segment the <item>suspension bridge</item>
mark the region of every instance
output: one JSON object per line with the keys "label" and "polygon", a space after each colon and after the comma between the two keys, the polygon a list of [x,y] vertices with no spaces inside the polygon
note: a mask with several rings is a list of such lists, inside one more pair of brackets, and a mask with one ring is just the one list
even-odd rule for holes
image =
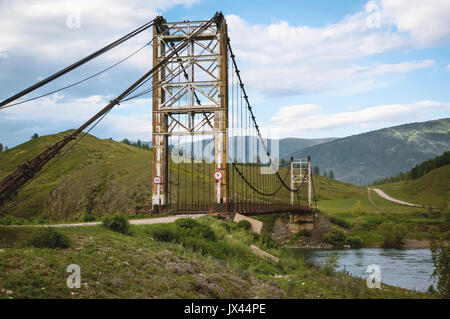
{"label": "suspension bridge", "polygon": [[[34,178],[51,167],[56,161],[64,159],[64,155],[98,124],[117,105],[147,95],[152,95],[152,180],[148,182],[152,190],[152,201],[145,210],[153,214],[212,213],[255,215],[289,212],[292,219],[310,222],[314,213],[315,193],[310,159],[298,160],[291,158],[287,165],[280,165],[276,140],[264,139],[245,88],[227,30],[226,21],[222,13],[216,13],[212,19],[204,21],[167,22],[161,15],[101,49],[1,102],[0,109],[19,105],[64,90],[97,76],[136,54],[146,47],[151,46],[153,53],[153,63],[150,70],[78,128],[39,154],[23,163],[0,182],[0,204],[7,202]],[[108,68],[65,87],[35,97],[22,99],[24,96],[105,53],[150,28],[154,29],[152,39],[142,47]]]}

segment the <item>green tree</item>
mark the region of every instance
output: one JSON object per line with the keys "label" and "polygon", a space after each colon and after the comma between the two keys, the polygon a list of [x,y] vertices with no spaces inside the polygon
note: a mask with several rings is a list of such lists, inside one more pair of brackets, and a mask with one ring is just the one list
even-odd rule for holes
{"label": "green tree", "polygon": [[3,145],[4,144],[0,143],[0,153],[3,152]]}
{"label": "green tree", "polygon": [[330,179],[334,179],[334,174],[332,170],[329,172],[329,177]]}
{"label": "green tree", "polygon": [[407,230],[405,226],[400,224],[395,224],[391,222],[386,222],[382,224],[381,223],[380,228],[384,239],[383,244],[383,246],[387,248],[398,248],[402,247],[403,243],[403,239],[404,239],[407,233]]}
{"label": "green tree", "polygon": [[31,137],[31,139],[34,139],[39,138],[39,135],[36,133],[34,133]]}
{"label": "green tree", "polygon": [[122,144],[123,143],[127,145],[131,145],[131,142],[127,139],[126,138],[122,140]]}
{"label": "green tree", "polygon": [[432,275],[433,277],[437,278],[437,290],[440,295],[445,298],[450,298],[450,246],[443,244],[445,243],[435,241],[431,241],[430,245],[430,249],[432,254],[432,258],[435,268]]}
{"label": "green tree", "polygon": [[141,141],[139,138],[136,144],[138,148],[139,146],[141,149],[142,145]]}
{"label": "green tree", "polygon": [[315,167],[314,165],[313,174],[318,175],[320,175],[320,170],[318,166],[316,165]]}

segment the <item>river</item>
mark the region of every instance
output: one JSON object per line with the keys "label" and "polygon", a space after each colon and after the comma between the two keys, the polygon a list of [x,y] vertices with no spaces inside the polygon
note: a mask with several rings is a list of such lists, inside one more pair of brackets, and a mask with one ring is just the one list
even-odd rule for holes
{"label": "river", "polygon": [[[356,249],[334,250],[339,255],[339,270],[343,270],[345,264],[345,268],[351,275],[366,278],[370,275],[366,270],[369,265],[375,264],[380,266],[381,282],[389,285],[422,291],[426,291],[431,284],[435,285],[435,280],[430,278],[434,269],[432,261],[430,249],[416,249],[404,250],[392,249],[364,248],[362,249]],[[322,263],[329,252],[333,252],[333,250],[307,250],[295,249],[296,253],[303,255],[305,259],[316,264]]]}

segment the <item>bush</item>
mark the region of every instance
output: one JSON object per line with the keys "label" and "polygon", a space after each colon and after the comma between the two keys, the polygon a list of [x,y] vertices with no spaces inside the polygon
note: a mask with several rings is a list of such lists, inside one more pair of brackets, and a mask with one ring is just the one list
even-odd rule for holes
{"label": "bush", "polygon": [[259,241],[261,244],[267,248],[272,249],[276,249],[280,248],[280,244],[269,235],[268,234],[264,234],[260,236]]}
{"label": "bush", "polygon": [[334,246],[342,246],[346,244],[346,241],[347,237],[345,233],[339,229],[334,229],[326,235],[324,239],[324,241]]}
{"label": "bush", "polygon": [[155,225],[150,231],[150,235],[155,239],[159,241],[168,242],[179,242],[180,238],[176,228],[169,224],[163,224],[161,225]]}
{"label": "bush", "polygon": [[129,234],[129,228],[130,228],[128,220],[126,216],[121,214],[116,214],[112,215],[106,215],[103,219],[103,224],[107,229],[125,234]]}
{"label": "bush", "polygon": [[190,229],[194,228],[200,224],[195,220],[191,218],[181,218],[176,220],[175,219],[175,224],[179,227],[186,229]]}
{"label": "bush", "polygon": [[431,241],[430,248],[432,254],[432,258],[435,268],[432,275],[433,277],[437,278],[437,290],[440,295],[445,298],[450,298],[450,247],[441,243],[435,241]]}
{"label": "bush", "polygon": [[246,220],[242,220],[238,222],[237,225],[240,228],[242,228],[246,230],[250,230],[251,228],[251,223],[248,221]]}
{"label": "bush", "polygon": [[88,222],[95,221],[96,219],[96,217],[92,214],[84,212],[79,219],[82,222]]}
{"label": "bush", "polygon": [[338,268],[339,266],[339,262],[338,264],[339,258],[338,253],[336,252],[331,252],[327,254],[324,262],[322,262],[322,266],[326,274],[330,276],[334,274]]}
{"label": "bush", "polygon": [[344,228],[349,229],[351,228],[351,224],[345,220],[337,217],[329,217],[330,222],[331,222],[339,226]]}
{"label": "bush", "polygon": [[10,218],[8,217],[0,217],[0,225],[8,225],[12,224],[12,222]]}
{"label": "bush", "polygon": [[346,241],[345,242],[346,245],[350,245],[353,248],[360,248],[362,245],[362,241],[360,237],[356,235],[355,236],[351,236],[347,237]]}
{"label": "bush", "polygon": [[383,247],[388,248],[400,248],[403,244],[403,240],[406,236],[407,230],[405,226],[400,224],[395,224],[391,222],[387,222],[380,225],[380,228],[384,239],[383,243]]}
{"label": "bush", "polygon": [[43,227],[38,230],[32,237],[29,241],[29,245],[39,248],[66,248],[70,246],[70,242],[69,238],[65,235],[59,232],[55,229],[51,227]]}

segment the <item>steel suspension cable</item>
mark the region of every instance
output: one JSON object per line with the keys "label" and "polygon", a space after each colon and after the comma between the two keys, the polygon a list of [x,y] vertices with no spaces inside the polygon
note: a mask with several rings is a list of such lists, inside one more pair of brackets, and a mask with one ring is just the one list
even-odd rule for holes
{"label": "steel suspension cable", "polygon": [[253,122],[259,138],[269,159],[270,166],[273,166],[275,173],[283,186],[290,191],[293,192],[298,191],[295,189],[291,189],[284,181],[279,174],[273,163],[272,159],[265,143],[260,132],[259,127],[256,121],[252,108],[245,90],[243,82],[240,74],[240,70],[238,69],[234,54],[233,53],[230,42],[229,37],[227,42],[229,51],[231,56],[232,61],[235,66],[237,76],[240,83],[241,89],[243,92],[245,101],[246,101],[248,111],[250,112],[251,118]]}
{"label": "steel suspension cable", "polygon": [[141,51],[147,46],[151,44],[153,40],[140,47],[140,48],[114,64],[98,72],[71,84],[55,90],[49,92],[38,96],[21,101],[16,103],[10,104],[0,107],[0,109],[3,109],[18,105],[38,99],[67,89],[82,83],[99,75],[107,71],[124,62]]}
{"label": "steel suspension cable", "polygon": [[107,52],[117,46],[130,39],[147,29],[153,26],[154,22],[158,17],[151,21],[146,23],[138,28],[119,39],[113,42],[82,59],[65,68],[46,78],[37,83],[14,95],[6,99],[0,103],[0,108],[23,96],[54,80],[71,71],[90,61],[99,56]]}

